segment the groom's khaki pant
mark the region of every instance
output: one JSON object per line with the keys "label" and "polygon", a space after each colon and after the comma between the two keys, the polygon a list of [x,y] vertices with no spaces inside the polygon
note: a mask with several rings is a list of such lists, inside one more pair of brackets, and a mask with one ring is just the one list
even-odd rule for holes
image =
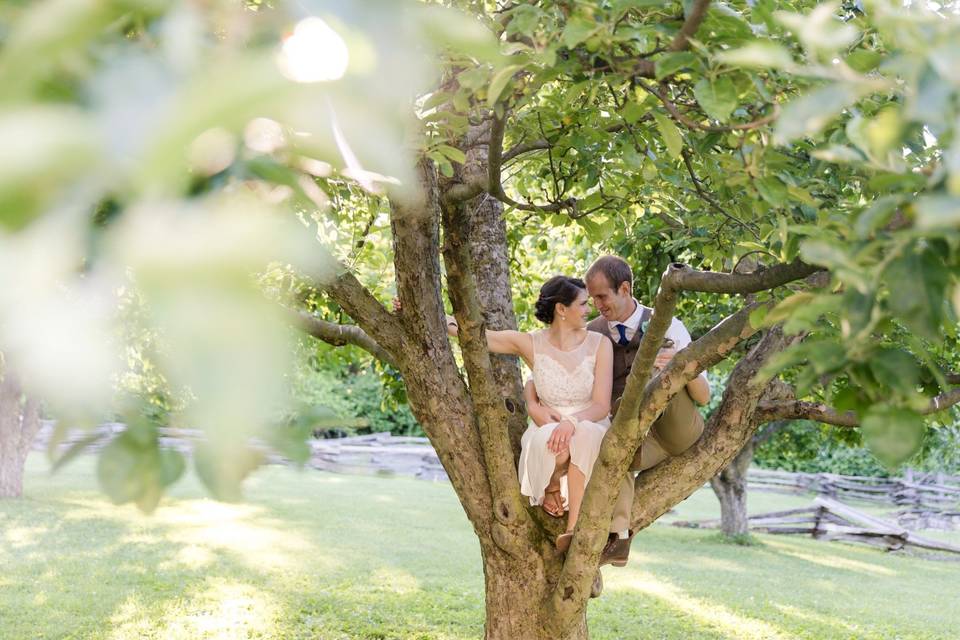
{"label": "groom's khaki pant", "polygon": [[616,532],[630,529],[630,516],[635,492],[635,472],[649,469],[671,456],[680,454],[694,444],[700,437],[704,428],[704,421],[687,391],[684,389],[676,394],[653,425],[644,439],[631,464],[629,471],[623,479],[613,514],[610,530]]}

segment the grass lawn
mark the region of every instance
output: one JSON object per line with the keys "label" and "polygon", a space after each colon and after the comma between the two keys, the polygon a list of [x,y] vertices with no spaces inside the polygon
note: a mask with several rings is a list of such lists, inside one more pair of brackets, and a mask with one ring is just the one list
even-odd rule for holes
{"label": "grass lawn", "polygon": [[[449,485],[406,479],[343,476],[273,467],[258,472],[247,485],[247,502],[231,506],[208,500],[193,477],[178,484],[153,517],[144,517],[132,507],[114,507],[97,491],[93,459],[81,459],[52,477],[42,456],[29,460],[25,499],[0,503],[0,639],[71,638],[194,640],[204,638],[267,638],[439,640],[482,637],[482,577],[478,545]],[[670,527],[666,520],[717,517],[717,504],[710,491],[700,491],[635,539],[630,565],[626,569],[604,568],[606,591],[588,610],[593,639],[934,639],[960,638],[960,562],[940,562],[796,537],[760,536],[761,546],[743,547],[721,543],[713,532]],[[752,494],[751,512],[809,504],[810,498]]]}

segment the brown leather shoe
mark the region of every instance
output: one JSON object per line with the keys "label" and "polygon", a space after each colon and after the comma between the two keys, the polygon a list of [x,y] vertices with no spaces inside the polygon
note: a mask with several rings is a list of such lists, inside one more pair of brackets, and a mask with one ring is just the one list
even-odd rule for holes
{"label": "brown leather shoe", "polygon": [[598,598],[602,594],[603,588],[603,580],[601,572],[598,567],[595,577],[591,586],[590,598]]}
{"label": "brown leather shoe", "polygon": [[616,567],[624,567],[627,563],[634,531],[630,530],[626,539],[620,539],[616,533],[609,534],[608,540],[602,551],[599,563],[599,566],[610,564]]}

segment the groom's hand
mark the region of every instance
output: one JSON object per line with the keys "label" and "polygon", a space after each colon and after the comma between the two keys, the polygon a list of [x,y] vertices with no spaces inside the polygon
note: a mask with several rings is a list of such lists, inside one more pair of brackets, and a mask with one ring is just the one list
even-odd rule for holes
{"label": "groom's hand", "polygon": [[678,352],[673,348],[664,348],[658,351],[654,364],[654,367],[661,370],[666,367],[676,354]]}
{"label": "groom's hand", "polygon": [[551,423],[556,423],[560,421],[561,417],[556,411],[542,405],[538,402],[533,402],[528,404],[528,412],[531,418],[538,427]]}

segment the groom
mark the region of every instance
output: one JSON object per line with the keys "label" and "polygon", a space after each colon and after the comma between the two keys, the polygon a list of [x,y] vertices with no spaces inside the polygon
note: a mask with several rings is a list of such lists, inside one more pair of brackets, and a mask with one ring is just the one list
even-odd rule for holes
{"label": "groom", "polygon": [[[612,518],[609,537],[601,555],[600,565],[609,564],[620,567],[626,565],[634,532],[629,529],[635,484],[635,472],[651,468],[672,455],[678,455],[695,443],[703,431],[704,423],[694,403],[704,405],[710,400],[710,389],[705,374],[701,373],[673,398],[642,441],[622,482]],[[587,329],[607,336],[613,343],[614,357],[611,405],[615,414],[647,323],[653,310],[642,305],[632,295],[632,270],[625,260],[615,256],[603,256],[590,265],[585,278],[588,292],[601,316],[587,324]],[[673,346],[659,350],[654,366],[661,370],[679,350],[685,348],[691,341],[690,334],[682,322],[674,318],[665,336]],[[559,421],[539,401],[533,383],[529,381],[523,391],[530,416],[537,425]]]}

